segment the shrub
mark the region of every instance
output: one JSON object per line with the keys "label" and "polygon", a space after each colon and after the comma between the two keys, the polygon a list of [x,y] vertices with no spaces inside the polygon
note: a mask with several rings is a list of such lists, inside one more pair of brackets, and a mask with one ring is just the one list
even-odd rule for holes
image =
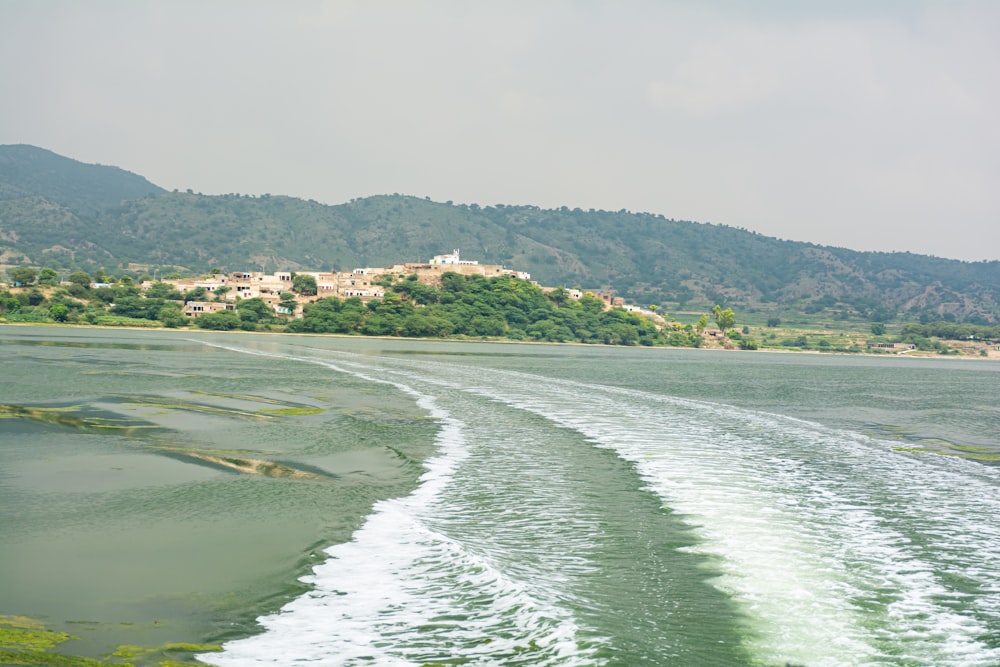
{"label": "shrub", "polygon": [[214,313],[210,313],[202,315],[196,319],[197,326],[204,329],[217,330],[234,330],[241,326],[241,319],[235,311],[227,310]]}

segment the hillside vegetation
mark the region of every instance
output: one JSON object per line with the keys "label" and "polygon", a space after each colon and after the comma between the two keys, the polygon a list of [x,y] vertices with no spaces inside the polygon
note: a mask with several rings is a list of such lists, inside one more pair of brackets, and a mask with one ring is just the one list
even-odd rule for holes
{"label": "hillside vegetation", "polygon": [[122,201],[165,192],[141,176],[115,167],[87,164],[65,158],[47,150],[27,145],[0,146],[0,195],[5,199],[28,195],[37,195],[82,215],[94,215]]}
{"label": "hillside vegetation", "polygon": [[30,146],[1,146],[0,151],[0,266],[48,266],[63,272],[74,270],[120,272],[132,265],[143,267],[135,271],[204,273],[213,266],[224,270],[341,270],[424,260],[457,247],[468,258],[527,271],[542,285],[611,290],[637,303],[658,305],[673,312],[702,309],[717,304],[753,311],[788,311],[886,321],[896,318],[926,322],[941,320],[992,323],[1000,321],[1000,262],[964,262],[906,253],[873,253],[780,240],[733,227],[674,220],[655,214],[506,205],[456,205],[401,195],[368,197],[333,206],[283,196],[203,195],[191,192],[167,192],[124,170],[82,164]]}

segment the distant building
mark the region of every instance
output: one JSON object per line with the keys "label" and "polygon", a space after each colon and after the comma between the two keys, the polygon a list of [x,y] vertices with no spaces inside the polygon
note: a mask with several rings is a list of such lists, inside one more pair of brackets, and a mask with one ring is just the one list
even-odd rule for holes
{"label": "distant building", "polygon": [[228,302],[210,302],[192,301],[185,304],[182,311],[185,316],[190,317],[197,317],[201,315],[219,312],[226,310],[235,310],[235,304]]}
{"label": "distant building", "polygon": [[438,255],[432,258],[428,263],[432,265],[477,265],[478,261],[464,260],[460,259],[460,250],[455,248],[451,254]]}
{"label": "distant building", "polygon": [[[312,276],[316,281],[317,291],[315,295],[295,294],[297,307],[293,310],[281,305],[281,295],[292,292],[293,272],[277,272],[270,274],[260,272],[240,271],[217,275],[202,279],[166,279],[161,282],[174,286],[181,294],[200,287],[207,292],[222,296],[223,301],[192,301],[185,305],[183,313],[189,317],[234,308],[237,301],[252,298],[260,298],[278,314],[301,317],[303,305],[324,297],[359,298],[366,301],[385,297],[385,290],[380,283],[388,276],[396,280],[415,275],[420,282],[433,286],[440,285],[443,273],[452,272],[462,275],[479,275],[488,278],[508,276],[531,282],[530,273],[508,269],[501,265],[481,264],[477,261],[461,259],[459,248],[450,253],[435,256],[426,263],[405,263],[379,268],[356,268],[348,272],[322,272],[302,271],[294,274]],[[624,299],[598,289],[589,292],[574,289],[566,291],[569,298],[578,300],[586,293],[601,300],[606,308],[625,307]],[[663,320],[647,310],[632,307],[640,314]],[[146,280],[141,286],[144,291],[150,289],[154,283]],[[94,283],[95,288],[106,284]]]}

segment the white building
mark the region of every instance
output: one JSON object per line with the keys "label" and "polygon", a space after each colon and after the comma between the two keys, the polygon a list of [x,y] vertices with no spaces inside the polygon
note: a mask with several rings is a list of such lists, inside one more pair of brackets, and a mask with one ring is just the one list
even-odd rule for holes
{"label": "white building", "polygon": [[454,249],[452,253],[435,256],[428,263],[432,265],[478,265],[477,261],[460,260],[460,249]]}

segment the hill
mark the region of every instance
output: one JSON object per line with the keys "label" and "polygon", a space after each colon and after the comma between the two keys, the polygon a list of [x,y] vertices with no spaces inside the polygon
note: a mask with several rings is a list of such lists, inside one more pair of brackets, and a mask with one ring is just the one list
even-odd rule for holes
{"label": "hill", "polygon": [[27,145],[0,146],[0,198],[11,199],[32,195],[41,197],[84,216],[94,215],[124,200],[136,199],[147,195],[164,193],[164,190],[138,175],[116,167],[88,164],[64,157],[47,150]]}
{"label": "hill", "polygon": [[[952,319],[983,323],[1000,322],[1000,262],[964,262],[907,253],[873,253],[780,240],[728,226],[673,220],[656,214],[505,205],[456,205],[400,195],[374,196],[332,206],[283,196],[207,195],[165,191],[126,171],[81,164],[32,147],[0,147],[0,206],[0,263],[111,270],[135,263],[153,268],[182,267],[197,274],[215,266],[225,270],[339,270],[425,260],[457,246],[467,258],[529,271],[541,284],[610,289],[636,302],[661,304],[672,311],[715,304],[752,309],[792,308],[809,312],[851,313],[874,319],[888,319],[899,313],[910,319]],[[51,160],[53,155],[59,177],[44,178],[32,162]],[[72,195],[90,188],[101,190],[84,197]],[[127,197],[126,185],[138,193]]]}

